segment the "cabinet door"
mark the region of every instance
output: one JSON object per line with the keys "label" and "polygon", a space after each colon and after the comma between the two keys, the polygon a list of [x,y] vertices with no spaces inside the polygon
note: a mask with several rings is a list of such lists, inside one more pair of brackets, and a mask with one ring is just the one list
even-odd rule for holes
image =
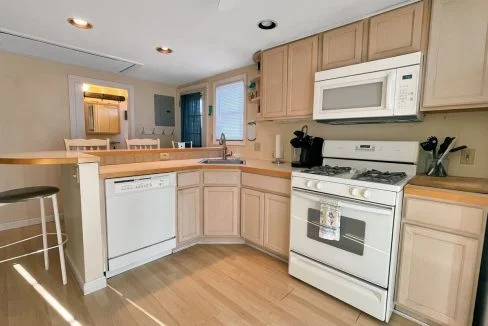
{"label": "cabinet door", "polygon": [[239,187],[204,187],[204,236],[239,236],[240,204],[239,191]]}
{"label": "cabinet door", "polygon": [[201,201],[201,189],[198,187],[193,188],[178,190],[178,214],[177,218],[178,232],[178,242],[182,242],[194,239],[200,236]]}
{"label": "cabinet door", "polygon": [[109,120],[109,132],[113,134],[119,134],[120,132],[120,120],[119,109],[116,107],[109,107],[111,108],[107,108],[108,112]]}
{"label": "cabinet door", "polygon": [[103,106],[101,105],[96,105],[95,108],[95,132],[100,133],[109,133],[110,131],[109,114],[109,110]]}
{"label": "cabinet door", "polygon": [[349,65],[356,64],[361,62],[363,43],[363,29],[364,21],[355,23],[328,31],[321,34],[322,43],[321,70],[325,70]]}
{"label": "cabinet door", "polygon": [[260,245],[263,245],[263,232],[264,206],[264,193],[261,192],[243,188],[241,191],[241,236],[246,239]]}
{"label": "cabinet door", "polygon": [[312,115],[313,109],[314,75],[317,70],[318,50],[318,36],[315,36],[288,44],[288,66],[287,101],[286,112],[287,116],[301,116]]}
{"label": "cabinet door", "polygon": [[290,221],[290,200],[286,197],[269,194],[265,194],[264,232],[264,247],[269,249],[284,256],[289,256]]}
{"label": "cabinet door", "polygon": [[278,47],[262,52],[262,98],[261,102],[262,116],[265,118],[282,117],[286,116],[286,103],[287,81],[288,48],[288,45]]}
{"label": "cabinet door", "polygon": [[434,0],[432,9],[431,26],[427,59],[424,94],[424,111],[440,109],[447,109],[444,107],[461,106],[457,108],[469,108],[486,106],[488,102],[488,40],[487,36],[488,30],[488,0]]}
{"label": "cabinet door", "polygon": [[423,2],[419,3],[397,9],[375,16],[370,19],[368,53],[368,61],[375,60],[396,56],[413,52],[420,51],[422,34]]}
{"label": "cabinet door", "polygon": [[476,289],[477,258],[478,240],[411,225],[404,225],[398,288],[398,304],[435,322],[444,325],[461,326],[470,324],[474,300],[473,293]]}

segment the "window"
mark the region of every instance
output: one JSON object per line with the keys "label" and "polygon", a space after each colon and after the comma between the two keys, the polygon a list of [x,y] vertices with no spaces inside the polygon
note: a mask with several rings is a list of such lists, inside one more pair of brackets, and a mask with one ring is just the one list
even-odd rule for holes
{"label": "window", "polygon": [[246,106],[245,95],[246,75],[241,75],[220,81],[215,84],[215,93],[214,132],[214,140],[217,141],[220,137],[221,133],[224,133],[227,141],[236,144],[243,144],[245,139],[245,114]]}

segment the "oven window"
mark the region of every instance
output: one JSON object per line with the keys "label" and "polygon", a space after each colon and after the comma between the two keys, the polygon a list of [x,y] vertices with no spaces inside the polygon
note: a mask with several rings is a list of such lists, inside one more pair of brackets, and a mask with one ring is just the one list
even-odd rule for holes
{"label": "oven window", "polygon": [[324,239],[319,237],[320,215],[320,211],[315,209],[310,208],[308,209],[307,237],[314,240],[324,243],[349,252],[363,257],[365,230],[366,225],[364,221],[353,219],[343,215],[341,217],[340,240],[338,241]]}
{"label": "oven window", "polygon": [[323,90],[322,111],[362,108],[375,107],[381,107],[383,90],[383,82],[374,82],[376,83],[371,83],[327,89]]}

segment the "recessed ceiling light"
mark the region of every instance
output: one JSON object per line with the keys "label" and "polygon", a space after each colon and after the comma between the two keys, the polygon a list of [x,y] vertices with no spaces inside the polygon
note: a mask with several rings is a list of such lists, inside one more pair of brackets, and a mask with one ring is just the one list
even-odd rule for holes
{"label": "recessed ceiling light", "polygon": [[277,23],[275,21],[268,19],[264,20],[263,20],[258,23],[258,27],[261,29],[265,30],[269,30],[274,29],[277,25]]}
{"label": "recessed ceiling light", "polygon": [[74,26],[81,29],[92,29],[93,27],[93,25],[89,22],[85,20],[78,18],[69,18],[67,19],[68,23],[69,23]]}
{"label": "recessed ceiling light", "polygon": [[173,52],[173,50],[167,47],[157,47],[156,50],[157,51],[163,54],[169,54]]}

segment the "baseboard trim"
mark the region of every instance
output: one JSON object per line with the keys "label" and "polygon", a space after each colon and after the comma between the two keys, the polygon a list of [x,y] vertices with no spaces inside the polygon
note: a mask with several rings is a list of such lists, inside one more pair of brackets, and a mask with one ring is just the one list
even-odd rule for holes
{"label": "baseboard trim", "polygon": [[279,255],[260,246],[248,241],[245,242],[246,245],[251,247],[266,254],[275,258],[285,263],[288,263],[288,259],[285,258]]}
{"label": "baseboard trim", "polygon": [[203,237],[199,239],[197,243],[200,244],[245,244],[246,242],[243,238],[237,237],[214,237],[216,238],[210,237]]}
{"label": "baseboard trim", "polygon": [[75,265],[72,259],[67,250],[65,250],[65,256],[68,263],[68,267],[70,268],[74,275],[78,283],[80,288],[85,296],[89,294],[104,288],[107,286],[107,281],[105,277],[98,278],[89,282],[85,283],[81,274]]}
{"label": "baseboard trim", "polygon": [[[36,218],[25,219],[17,221],[8,222],[2,223],[0,225],[0,231],[2,231],[24,227],[39,224],[41,224],[41,217],[34,217]],[[54,215],[50,215],[46,216],[46,222],[50,222],[54,221]],[[60,217],[61,221],[63,219],[63,215],[61,214],[60,213]]]}
{"label": "baseboard trim", "polygon": [[417,324],[421,326],[429,326],[429,325],[410,316],[402,312],[395,309],[394,308],[393,313],[398,315],[399,316],[404,318]]}

